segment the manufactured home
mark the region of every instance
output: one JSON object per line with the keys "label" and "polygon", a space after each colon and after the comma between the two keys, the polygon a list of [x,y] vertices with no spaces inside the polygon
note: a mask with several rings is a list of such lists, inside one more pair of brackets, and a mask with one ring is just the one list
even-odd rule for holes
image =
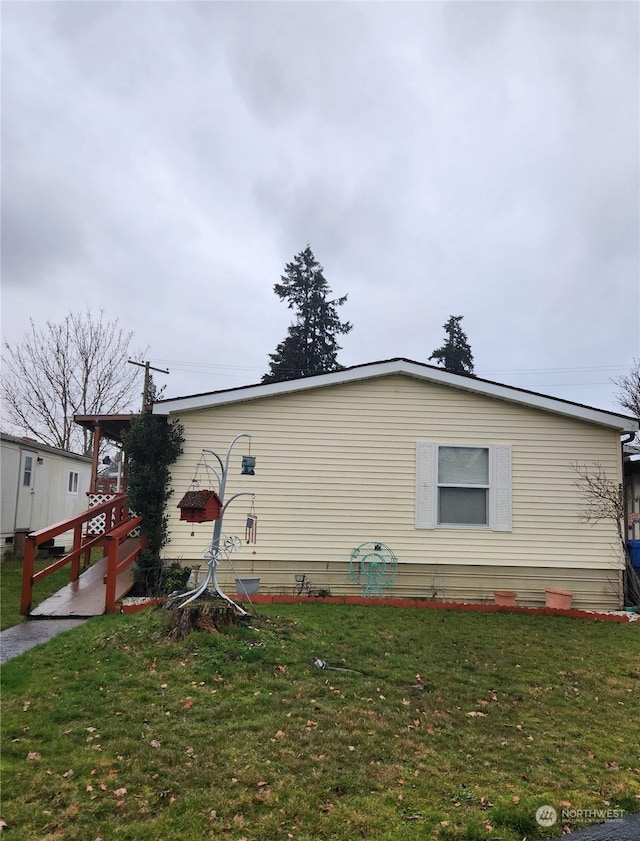
{"label": "manufactured home", "polygon": [[[241,548],[219,564],[218,581],[232,594],[236,577],[260,578],[260,593],[291,593],[301,579],[332,595],[361,595],[371,586],[389,596],[472,602],[492,601],[495,590],[515,591],[518,605],[543,606],[547,587],[571,591],[575,608],[618,609],[623,605],[624,560],[613,522],[581,522],[582,496],[573,465],[599,465],[614,482],[623,482],[622,441],[639,428],[637,419],[407,360],[393,359],[316,376],[157,401],[152,412],[180,422],[184,429],[184,452],[172,468],[172,495],[168,504],[170,539],[164,555],[202,569],[214,524],[181,521],[178,503],[196,479],[200,488],[215,487],[216,459],[204,449],[224,457],[231,440],[241,432],[252,437],[239,439],[230,456],[225,500],[241,493],[225,510],[222,534],[240,539],[227,545]],[[367,546],[383,547],[367,570],[366,559],[354,576],[354,557],[359,563]],[[242,456],[256,459],[252,476],[241,471]],[[253,530],[247,541],[249,514]]]}
{"label": "manufactured home", "polygon": [[[28,533],[67,519],[85,510],[91,475],[91,458],[72,453],[43,444],[31,439],[0,433],[1,455],[1,549],[3,553],[9,551],[21,557],[24,538]],[[58,542],[61,547],[66,544],[62,535]]]}

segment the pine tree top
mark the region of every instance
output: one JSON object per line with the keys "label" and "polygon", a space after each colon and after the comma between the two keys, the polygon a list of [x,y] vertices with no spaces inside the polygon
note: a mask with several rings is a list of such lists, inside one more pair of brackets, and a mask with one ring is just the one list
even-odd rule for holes
{"label": "pine tree top", "polygon": [[463,318],[462,314],[456,317],[452,315],[443,326],[446,334],[446,338],[444,344],[432,353],[428,360],[436,360],[439,366],[452,373],[474,376],[474,368],[473,355],[465,333],[462,329],[460,323]]}
{"label": "pine tree top", "polygon": [[330,300],[331,290],[324,276],[324,270],[315,257],[309,244],[305,248],[287,264],[279,283],[274,284],[274,290],[280,299],[286,301],[289,308],[295,310],[295,319],[288,329],[287,335],[270,356],[270,370],[261,380],[266,383],[340,370],[336,355],[340,349],[336,337],[353,329],[351,323],[339,321],[338,308],[346,302],[347,295]]}

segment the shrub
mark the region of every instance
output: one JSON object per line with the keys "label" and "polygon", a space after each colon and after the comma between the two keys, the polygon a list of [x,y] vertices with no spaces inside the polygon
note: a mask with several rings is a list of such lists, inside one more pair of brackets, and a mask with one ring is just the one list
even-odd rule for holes
{"label": "shrub", "polygon": [[148,595],[156,595],[161,591],[162,565],[159,552],[168,540],[168,520],[165,509],[170,493],[170,467],[182,452],[184,439],[182,426],[176,422],[169,423],[165,418],[146,411],[132,418],[130,428],[123,441],[128,458],[128,473],[127,486],[130,505],[135,512],[143,517],[142,530],[147,540],[146,548],[139,556],[134,574],[137,589]]}

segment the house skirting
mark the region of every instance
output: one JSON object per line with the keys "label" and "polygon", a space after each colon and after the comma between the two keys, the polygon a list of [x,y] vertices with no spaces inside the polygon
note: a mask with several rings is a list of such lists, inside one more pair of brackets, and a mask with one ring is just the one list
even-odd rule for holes
{"label": "house skirting", "polygon": [[[399,563],[397,573],[389,586],[384,586],[382,593],[385,598],[453,603],[493,604],[495,591],[506,590],[516,592],[516,606],[545,608],[545,589],[552,588],[569,591],[573,594],[572,607],[579,610],[620,610],[623,606],[623,574],[621,569],[565,568],[460,564],[451,565]],[[216,575],[223,592],[235,593],[235,578],[260,578],[259,595],[294,596],[299,589],[295,577],[304,574],[310,583],[309,589],[303,595],[323,592],[337,598],[363,596],[366,582],[357,583],[348,577],[348,563],[340,562],[317,563],[301,561],[297,564],[243,558],[239,555],[232,557],[231,562],[221,561]],[[201,582],[206,571],[206,563],[199,561],[187,562],[183,564],[197,568],[196,576]]]}

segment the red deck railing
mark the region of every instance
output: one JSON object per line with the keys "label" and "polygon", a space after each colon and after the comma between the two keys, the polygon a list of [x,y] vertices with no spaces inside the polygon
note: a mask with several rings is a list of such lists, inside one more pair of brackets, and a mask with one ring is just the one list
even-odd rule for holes
{"label": "red deck railing", "polygon": [[[28,614],[31,608],[34,584],[50,575],[65,565],[70,564],[70,580],[75,582],[79,578],[81,565],[86,568],[90,563],[91,550],[96,547],[103,547],[107,562],[105,602],[105,612],[113,612],[115,608],[115,589],[117,575],[136,559],[144,547],[144,539],[129,553],[118,562],[118,548],[131,532],[141,524],[143,517],[131,515],[126,494],[119,494],[110,500],[94,507],[74,517],[29,534],[25,542],[21,599],[21,614]],[[35,559],[39,546],[54,537],[73,530],[73,547],[71,552],[35,573]],[[86,525],[103,514],[105,519],[104,533],[96,535],[88,535]]]}

